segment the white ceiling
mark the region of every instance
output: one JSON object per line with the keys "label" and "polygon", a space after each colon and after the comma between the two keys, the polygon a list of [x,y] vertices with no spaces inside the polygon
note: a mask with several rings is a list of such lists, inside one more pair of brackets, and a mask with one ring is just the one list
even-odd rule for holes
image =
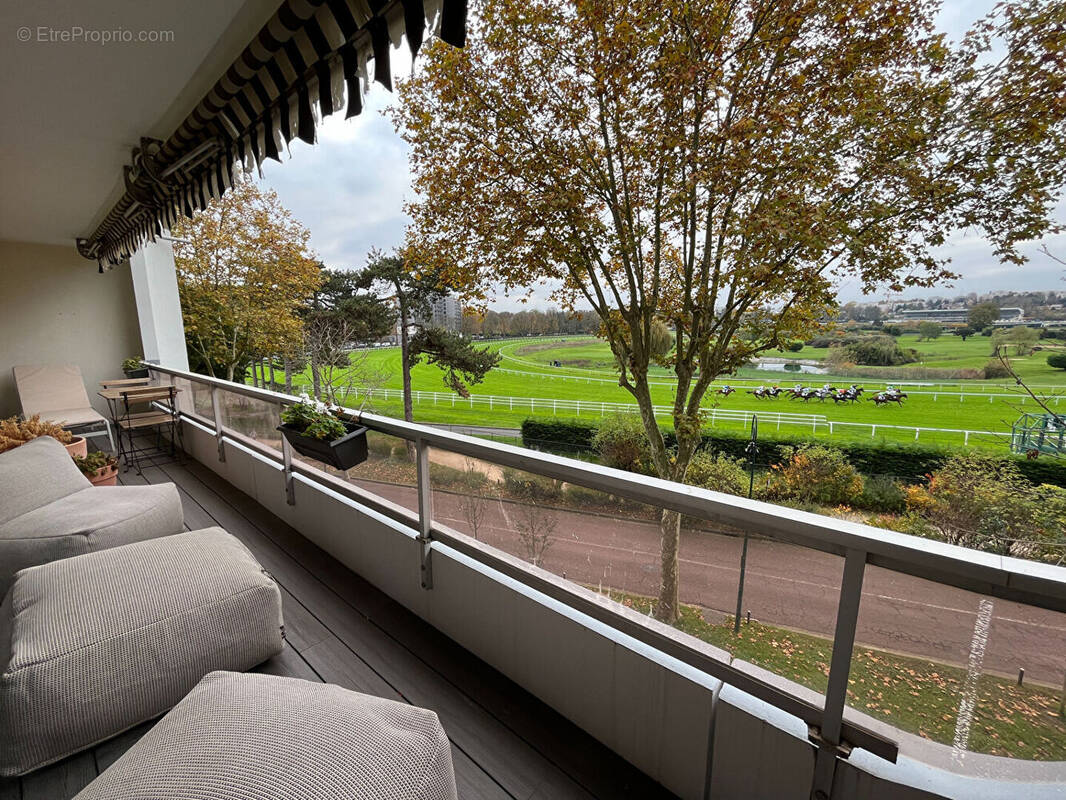
{"label": "white ceiling", "polygon": [[[89,235],[121,194],[123,168],[142,135],[166,140],[276,10],[281,0],[35,0],[31,2],[0,2],[0,225],[0,240],[72,245],[75,238]],[[130,42],[48,41],[80,26],[84,31],[129,31],[135,39],[140,31],[172,31],[172,42]]]}

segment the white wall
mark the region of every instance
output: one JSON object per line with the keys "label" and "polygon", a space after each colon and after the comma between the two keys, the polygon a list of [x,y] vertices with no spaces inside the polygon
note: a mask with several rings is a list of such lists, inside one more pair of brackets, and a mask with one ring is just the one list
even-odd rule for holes
{"label": "white wall", "polygon": [[100,275],[96,264],[79,256],[73,247],[0,241],[0,418],[20,412],[12,375],[12,367],[20,364],[50,364],[75,363],[81,368],[89,395],[100,412],[107,411],[103,401],[96,397],[97,381],[121,376],[121,360],[142,352],[134,294],[128,267],[124,265]]}
{"label": "white wall", "polygon": [[129,265],[138,312],[144,360],[187,371],[189,368],[173,248],[169,240],[160,239],[155,242],[147,242],[131,256]]}

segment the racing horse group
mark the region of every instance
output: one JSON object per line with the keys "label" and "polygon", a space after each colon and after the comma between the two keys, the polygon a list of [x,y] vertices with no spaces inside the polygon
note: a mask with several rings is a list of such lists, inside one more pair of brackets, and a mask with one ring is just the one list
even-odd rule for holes
{"label": "racing horse group", "polygon": [[[746,392],[758,399],[776,399],[780,395],[785,394],[792,400],[807,402],[814,400],[821,402],[831,399],[835,404],[859,402],[865,388],[853,384],[846,388],[838,388],[828,384],[819,388],[807,387],[798,384],[792,388],[784,389],[776,385],[769,387],[761,386]],[[879,406],[895,403],[901,406],[908,395],[895,387],[890,386],[886,390],[879,392],[868,399]],[[726,385],[718,389],[716,393],[724,397],[738,391],[734,386]]]}

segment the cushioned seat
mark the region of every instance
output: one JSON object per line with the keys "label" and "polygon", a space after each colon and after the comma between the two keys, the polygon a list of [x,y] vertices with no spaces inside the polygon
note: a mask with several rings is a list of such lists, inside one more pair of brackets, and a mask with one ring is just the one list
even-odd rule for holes
{"label": "cushioned seat", "polygon": [[[92,408],[79,367],[75,364],[60,365],[22,365],[13,367],[13,376],[24,417],[30,417],[39,413],[43,418],[63,423],[66,428],[78,428],[84,436],[106,435],[111,443],[111,450],[115,449],[110,422],[102,415]],[[83,429],[102,425],[105,430],[94,433]]]}
{"label": "cushioned seat", "polygon": [[94,424],[106,424],[108,419],[91,407],[79,407],[48,410],[45,414],[51,419],[62,424],[67,428],[71,428]]}
{"label": "cushioned seat", "polygon": [[196,688],[132,747],[79,794],[75,800],[349,800],[454,800],[457,796],[448,740],[434,712],[396,702],[353,692],[331,685],[269,675],[216,672],[205,677]]}
{"label": "cushioned seat", "polygon": [[218,527],[77,556],[21,571],[0,607],[0,775],[23,774],[85,748],[159,715],[179,701],[205,674],[219,669],[244,670],[266,660],[282,649],[280,592],[276,584],[241,543]]}
{"label": "cushioned seat", "polygon": [[175,486],[166,484],[126,487],[94,487],[75,465],[64,447],[52,437],[41,437],[0,455],[0,598],[5,594],[18,570],[58,559],[180,532],[184,529],[181,502]]}

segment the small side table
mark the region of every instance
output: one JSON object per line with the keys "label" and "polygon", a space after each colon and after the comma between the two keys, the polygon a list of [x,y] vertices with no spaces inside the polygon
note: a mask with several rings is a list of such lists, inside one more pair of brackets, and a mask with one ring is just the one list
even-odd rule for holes
{"label": "small side table", "polygon": [[[176,396],[182,390],[170,385],[149,385],[146,379],[128,379],[101,382],[103,389],[97,394],[107,401],[110,414],[118,435],[119,453],[127,473],[132,465],[138,474],[142,474],[142,464],[155,466],[177,459],[179,450],[184,455],[183,438],[176,403]],[[136,439],[155,431],[155,444],[145,446]],[[169,437],[164,441],[163,430],[168,430]],[[135,411],[138,407],[146,410]]]}

